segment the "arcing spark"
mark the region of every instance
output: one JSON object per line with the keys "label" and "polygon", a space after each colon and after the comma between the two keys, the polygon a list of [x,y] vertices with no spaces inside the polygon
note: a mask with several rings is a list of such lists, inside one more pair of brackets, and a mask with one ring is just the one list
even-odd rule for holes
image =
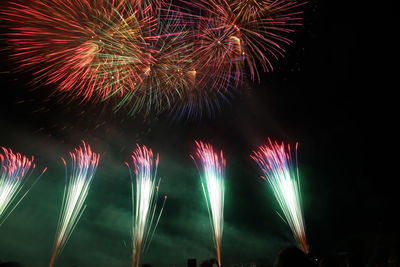
{"label": "arcing spark", "polygon": [[222,152],[216,152],[210,144],[206,144],[200,141],[196,141],[197,150],[195,156],[191,156],[199,166],[201,180],[202,182],[202,186],[209,214],[212,228],[218,263],[221,267],[221,243],[223,231],[224,216],[224,211],[225,173],[226,161]]}
{"label": "arcing spark", "polygon": [[295,161],[293,161],[291,148],[290,145],[279,144],[270,140],[268,145],[260,146],[258,150],[253,152],[251,156],[257,163],[264,174],[263,179],[267,181],[271,186],[274,194],[283,212],[284,217],[290,228],[296,241],[301,249],[307,254],[309,251],[309,247],[306,236],[305,227],[302,209],[299,174],[297,164],[297,142],[295,148],[296,154]]}
{"label": "arcing spark", "polygon": [[62,159],[66,168],[66,184],[64,189],[63,200],[53,249],[50,261],[49,266],[54,266],[57,256],[59,255],[66,244],[84,211],[86,206],[84,205],[86,197],[90,188],[91,183],[97,168],[100,157],[100,155],[92,151],[89,145],[84,142],[82,146],[77,148],[72,152],[70,152],[71,162],[70,174],[68,171],[66,160]]}
{"label": "arcing spark", "polygon": [[[159,155],[154,156],[152,150],[144,146],[137,146],[131,157],[131,162],[126,164],[130,170],[132,194],[132,210],[133,214],[132,219],[132,243],[133,247],[132,260],[132,267],[137,267],[139,266],[141,254],[147,250],[150,244],[156,228],[161,217],[162,213],[167,197],[165,197],[161,208],[157,216],[157,201],[159,186],[161,180],[156,177],[157,173],[157,168],[159,160]],[[133,167],[133,174],[131,170]]]}
{"label": "arcing spark", "polygon": [[6,0],[6,7],[0,11],[9,29],[5,36],[11,48],[11,57],[19,63],[20,69],[33,71],[36,82],[57,86],[56,92],[61,92],[84,101],[113,101],[116,105],[114,110],[127,109],[131,115],[144,110],[146,115],[151,112],[156,114],[168,110],[175,114],[174,118],[185,117],[190,118],[213,114],[218,108],[221,99],[226,101],[245,79],[247,70],[254,81],[259,75],[257,68],[260,64],[264,71],[273,70],[272,61],[283,56],[287,45],[291,44],[290,35],[300,23],[301,11],[297,10],[302,3],[286,0],[231,0],[202,0],[196,1],[178,0],[179,6],[160,0],[75,0],[66,1],[52,0],[35,0],[28,4],[25,0]]}
{"label": "arcing spark", "polygon": [[[193,87],[191,68],[192,60],[190,55],[191,43],[185,41],[188,34],[181,26],[166,20],[160,20],[157,28],[154,33],[158,38],[149,43],[149,50],[151,53],[152,61],[147,64],[140,81],[136,86],[136,90],[127,91],[121,98],[115,109],[128,108],[131,115],[143,110],[147,116],[150,113],[160,113],[171,108],[176,101],[181,98],[182,92]],[[168,8],[159,13],[169,13]]]}
{"label": "arcing spark", "polygon": [[[29,191],[37,180],[33,181],[29,187],[28,185],[26,190],[22,189],[26,188],[25,184],[35,168],[35,164],[33,162],[33,157],[29,158],[19,153],[15,153],[10,149],[1,147],[0,154],[0,227],[3,223]],[[46,171],[46,167],[42,172],[42,174]],[[22,190],[26,192],[20,194]]]}
{"label": "arcing spark", "polygon": [[18,62],[21,69],[33,69],[37,82],[48,84],[56,84],[58,92],[66,93],[83,101],[109,100],[117,103],[115,109],[127,108],[130,115],[144,110],[147,114],[151,112],[158,113],[170,108],[175,100],[179,98],[182,90],[189,86],[192,79],[188,47],[190,43],[183,41],[186,34],[180,31],[181,27],[171,27],[170,22],[157,19],[161,2],[157,0],[124,0],[120,1],[110,0],[73,0],[69,1],[39,0],[28,5],[20,0],[10,0],[5,11],[0,11],[4,16],[4,20],[10,25],[7,39],[11,46],[11,57]]}
{"label": "arcing spark", "polygon": [[[231,83],[238,85],[242,79],[244,68],[248,68],[253,80],[258,75],[257,62],[261,65],[264,71],[273,70],[272,60],[283,56],[286,46],[292,43],[287,34],[293,33],[295,27],[300,25],[300,17],[302,12],[297,10],[301,3],[294,1],[281,0],[275,1],[256,0],[242,1],[210,0],[189,1],[179,0],[183,5],[191,8],[186,10],[178,7],[176,13],[185,18],[185,23],[192,23],[194,28],[193,39],[195,44],[194,59],[197,63],[196,70],[209,70],[211,74],[218,74],[221,79],[215,86],[225,88]],[[197,14],[187,10],[200,10]]]}
{"label": "arcing spark", "polygon": [[67,93],[82,100],[104,100],[113,95],[123,95],[126,91],[135,90],[136,86],[141,80],[148,64],[152,62],[151,51],[148,51],[148,42],[154,38],[153,29],[156,24],[156,20],[150,13],[150,7],[142,10],[138,7],[138,1],[132,0],[73,0],[69,1],[47,0],[40,0],[28,2],[19,0],[10,0],[4,10],[0,11],[9,27],[9,31],[6,36],[11,46],[11,57],[17,61],[21,69],[33,69],[36,82],[57,85],[57,91]]}
{"label": "arcing spark", "polygon": [[189,35],[181,40],[192,43],[190,56],[192,61],[191,66],[192,82],[193,86],[187,87],[180,90],[180,96],[172,107],[173,118],[185,117],[190,119],[206,115],[211,116],[219,110],[221,103],[229,101],[239,87],[243,84],[248,72],[252,80],[259,79],[259,73],[258,68],[261,64],[263,71],[273,70],[273,62],[283,56],[286,48],[291,42],[289,38],[294,29],[301,24],[300,18],[302,12],[298,10],[302,3],[284,0],[274,1],[260,0],[238,1],[216,0],[204,0],[194,1],[178,0],[179,5],[174,5],[165,16],[165,20],[173,20],[179,17],[178,24],[187,26]]}

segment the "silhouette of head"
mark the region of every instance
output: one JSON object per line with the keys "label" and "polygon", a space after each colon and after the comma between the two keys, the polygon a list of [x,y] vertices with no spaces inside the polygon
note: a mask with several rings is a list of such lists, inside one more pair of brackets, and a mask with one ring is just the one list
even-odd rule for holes
{"label": "silhouette of head", "polygon": [[209,260],[204,260],[200,265],[200,267],[213,267],[213,263]]}
{"label": "silhouette of head", "polygon": [[278,254],[276,260],[274,264],[274,267],[313,267],[315,266],[303,251],[295,247],[289,247],[281,250]]}
{"label": "silhouette of head", "polygon": [[399,259],[397,255],[392,255],[388,257],[387,264],[388,267],[400,267],[400,264]]}

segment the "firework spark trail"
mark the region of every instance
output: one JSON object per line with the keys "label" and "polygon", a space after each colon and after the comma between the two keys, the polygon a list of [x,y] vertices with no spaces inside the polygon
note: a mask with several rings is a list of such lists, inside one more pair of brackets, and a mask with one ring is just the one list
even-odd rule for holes
{"label": "firework spark trail", "polygon": [[224,219],[223,215],[224,211],[225,173],[226,161],[222,151],[216,152],[210,144],[206,144],[200,141],[196,141],[197,150],[195,156],[192,156],[192,158],[200,168],[199,167],[203,191],[205,198],[210,218],[212,228],[218,263],[221,267],[221,243],[223,231],[223,225]]}
{"label": "firework spark trail", "polygon": [[309,253],[309,247],[306,236],[302,207],[299,174],[297,164],[297,149],[298,145],[296,142],[295,153],[295,160],[293,157],[290,145],[279,144],[270,140],[267,145],[260,146],[258,150],[253,152],[251,156],[257,163],[264,174],[265,175],[261,177],[268,182],[272,188],[274,194],[283,212],[285,220],[284,220],[289,226],[298,245],[305,253]]}
{"label": "firework spark trail", "polygon": [[[241,80],[243,73],[242,64],[237,60],[238,56],[238,52],[237,41],[230,41],[234,39],[226,40],[226,42],[218,40],[224,38],[219,35],[224,35],[224,31],[214,31],[209,29],[216,20],[211,21],[203,19],[192,25],[194,23],[186,23],[194,28],[188,31],[185,41],[191,43],[190,47],[189,56],[191,61],[186,72],[190,79],[189,86],[183,87],[180,91],[179,98],[174,102],[170,112],[173,119],[195,119],[203,117],[205,115],[211,117],[219,111],[222,103],[229,103]],[[172,11],[169,12],[181,20],[185,21],[186,14]],[[233,60],[237,63],[232,64]]]}
{"label": "firework spark trail", "polygon": [[[152,51],[152,62],[148,64],[143,73],[141,82],[137,85],[137,89],[131,91],[124,95],[114,109],[118,110],[125,107],[129,108],[129,114],[134,114],[144,109],[146,115],[152,112],[157,114],[169,109],[176,101],[180,99],[184,91],[190,90],[193,86],[192,60],[190,51],[192,45],[187,39],[188,32],[183,27],[166,20],[159,20],[157,29],[155,31],[155,35],[159,37],[149,44],[149,51]],[[169,9],[164,9],[159,12],[159,16],[163,13],[169,13]],[[173,21],[177,21],[176,17]]]}
{"label": "firework spark trail", "polygon": [[174,103],[171,110],[173,119],[179,119],[184,118],[188,119],[199,118],[205,115],[212,117],[220,108],[221,104],[229,103],[231,98],[246,79],[248,72],[252,80],[259,79],[259,72],[257,68],[261,65],[263,71],[273,71],[273,62],[284,56],[286,46],[291,44],[290,36],[296,27],[301,25],[301,14],[300,7],[303,3],[295,1],[280,0],[276,1],[254,0],[244,1],[208,0],[191,1],[179,0],[177,5],[172,4],[162,19],[169,20],[175,20],[178,25],[189,30],[189,35],[181,40],[192,43],[190,56],[192,61],[191,70],[193,86],[186,87],[180,91],[180,97]]}
{"label": "firework spark trail", "polygon": [[171,26],[170,20],[159,19],[161,2],[152,0],[141,1],[137,0],[110,1],[100,0],[89,1],[83,0],[74,0],[66,2],[51,0],[39,0],[29,6],[18,0],[10,0],[7,8],[2,13],[11,31],[6,35],[11,47],[11,57],[19,63],[20,69],[31,69],[35,71],[35,82],[57,85],[57,91],[67,93],[83,101],[95,101],[116,100],[115,111],[127,107],[128,114],[132,115],[144,110],[148,114],[152,112],[159,113],[172,106],[186,88],[192,85],[193,77],[188,48],[192,45],[185,37],[188,33],[182,32],[183,26]]}
{"label": "firework spark trail", "polygon": [[54,266],[57,257],[62,251],[78,222],[84,211],[86,206],[84,205],[86,197],[90,188],[91,183],[97,168],[100,157],[100,155],[92,151],[90,147],[87,143],[83,142],[82,146],[69,153],[71,158],[70,173],[68,173],[66,160],[62,159],[66,169],[66,184],[64,190],[62,206],[58,223],[56,237],[50,261],[48,266]]}
{"label": "firework spark trail", "polygon": [[[19,153],[15,153],[10,149],[1,147],[0,154],[0,223],[0,227],[3,223],[29,191],[36,182],[46,170],[46,168],[44,168],[41,175],[36,180],[32,182],[30,186],[25,186],[27,180],[34,170],[36,165],[33,163],[34,157],[29,158]],[[24,188],[27,188],[24,193],[20,194]],[[19,201],[16,201],[17,197]]]}
{"label": "firework spark trail", "polygon": [[33,69],[36,83],[57,84],[57,91],[67,93],[83,101],[92,100],[103,100],[115,95],[121,96],[127,91],[134,90],[142,78],[143,73],[148,64],[152,62],[151,51],[148,51],[148,43],[152,40],[157,38],[153,33],[157,23],[156,19],[151,15],[151,7],[140,9],[136,0],[123,0],[119,1],[111,0],[73,0],[69,1],[47,0],[39,0],[31,2],[16,0],[9,0],[5,9],[0,12],[9,29],[6,37],[11,46],[11,57],[19,63],[19,69]]}
{"label": "firework spark trail", "polygon": [[74,0],[67,1],[51,0],[37,0],[28,4],[23,0],[7,0],[4,8],[0,12],[8,30],[5,35],[10,47],[10,55],[19,65],[18,70],[33,70],[35,84],[56,85],[55,93],[91,102],[108,101],[115,103],[114,111],[127,108],[129,116],[145,110],[145,116],[152,112],[158,114],[168,110],[177,118],[191,118],[215,114],[221,102],[226,102],[232,94],[243,82],[248,71],[252,80],[259,79],[258,65],[265,71],[273,70],[273,62],[284,55],[285,49],[291,42],[290,35],[300,23],[302,2],[283,0],[250,0],[246,1],[208,0],[191,1],[179,0],[177,5],[161,0]]}
{"label": "firework spark trail", "polygon": [[[183,23],[194,25],[193,38],[196,45],[195,60],[198,64],[198,69],[210,69],[211,73],[219,72],[220,76],[230,80],[233,78],[235,87],[241,82],[245,67],[246,65],[253,80],[259,76],[256,61],[260,63],[264,71],[273,70],[272,59],[277,59],[283,56],[287,45],[291,44],[291,40],[287,37],[301,24],[300,18],[302,13],[298,8],[305,3],[283,0],[272,1],[258,0],[242,1],[208,0],[190,1],[180,0],[181,6],[176,6],[175,12],[185,19]],[[219,86],[226,87],[226,81],[221,80]],[[200,10],[195,14],[190,10]]]}
{"label": "firework spark trail", "polygon": [[159,155],[154,156],[152,150],[144,146],[137,146],[131,157],[131,162],[126,164],[130,170],[132,195],[132,240],[133,249],[132,258],[132,267],[138,267],[140,262],[141,254],[148,249],[156,228],[161,217],[167,197],[166,195],[157,217],[157,202],[159,186],[161,179],[157,178],[157,168],[159,161]]}

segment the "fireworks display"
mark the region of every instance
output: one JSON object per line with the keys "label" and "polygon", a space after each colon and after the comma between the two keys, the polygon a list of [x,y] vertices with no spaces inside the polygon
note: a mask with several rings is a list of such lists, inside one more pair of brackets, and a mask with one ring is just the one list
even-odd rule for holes
{"label": "fireworks display", "polygon": [[257,63],[266,71],[273,70],[272,61],[284,56],[285,47],[291,43],[288,37],[300,23],[301,12],[299,8],[302,4],[295,1],[280,0],[276,1],[259,0],[241,1],[212,0],[188,1],[180,0],[177,5],[170,5],[158,0],[141,1],[137,0],[73,0],[69,1],[47,0],[28,1],[20,0],[8,0],[0,13],[8,28],[6,38],[10,46],[10,54],[21,70],[31,70],[34,75],[34,82],[56,87],[55,91],[85,101],[111,101],[116,104],[114,110],[126,109],[130,115],[143,111],[147,114],[168,111],[174,113],[176,117],[197,117],[207,114],[212,115],[221,103],[220,98],[225,98],[241,85],[248,69],[251,79],[258,77]]}
{"label": "fireworks display", "polygon": [[[128,108],[128,113],[134,114],[142,110],[147,114],[153,111],[160,112],[168,110],[181,98],[181,94],[193,86],[191,75],[189,71],[192,62],[190,55],[191,44],[188,42],[183,42],[187,35],[180,26],[174,25],[166,20],[165,23],[159,23],[155,33],[158,38],[151,43],[152,61],[148,63],[142,76],[142,80],[136,86],[136,90],[127,91],[119,101],[115,108],[117,110],[124,108]],[[165,13],[170,12],[166,9]]]}
{"label": "fireworks display", "polygon": [[84,211],[86,206],[84,205],[86,197],[90,188],[91,183],[97,168],[100,157],[99,154],[92,151],[89,145],[83,142],[82,146],[78,147],[74,151],[70,153],[71,162],[70,167],[70,173],[68,170],[66,161],[63,159],[66,170],[66,184],[64,189],[63,200],[53,249],[50,261],[48,266],[54,266],[57,257],[62,251],[78,222]]}
{"label": "fireworks display", "polygon": [[216,152],[211,145],[199,141],[196,142],[197,150],[195,156],[192,157],[198,165],[199,168],[203,191],[205,198],[210,218],[212,228],[218,263],[221,267],[221,244],[223,231],[224,215],[225,172],[226,162],[222,151]]}
{"label": "fireworks display", "polygon": [[265,175],[261,177],[269,183],[278,202],[282,210],[285,220],[290,227],[294,237],[299,246],[305,253],[309,253],[309,247],[306,236],[305,227],[302,209],[300,185],[299,174],[297,164],[297,143],[295,149],[295,160],[293,157],[290,145],[279,144],[270,140],[268,144],[261,146],[258,150],[253,152],[252,158],[256,161],[264,174]]}
{"label": "fireworks display", "polygon": [[168,196],[164,196],[164,200],[161,209],[157,212],[157,202],[160,180],[157,176],[157,169],[159,161],[159,156],[158,154],[154,156],[152,150],[144,146],[137,146],[131,157],[131,162],[126,164],[129,168],[131,176],[132,200],[132,244],[133,248],[132,259],[132,267],[138,267],[142,253],[148,249],[162,214],[163,209]]}
{"label": "fireworks display", "polygon": [[[346,235],[368,239],[368,233],[360,230],[383,225],[385,231],[380,231],[388,251],[380,260],[386,262],[396,256],[398,245],[392,241],[399,229],[391,204],[395,203],[397,186],[389,178],[378,182],[371,166],[378,166],[375,155],[384,155],[380,144],[372,151],[368,141],[388,131],[387,127],[373,127],[367,122],[380,119],[375,108],[377,100],[364,90],[371,79],[356,76],[354,69],[369,74],[380,86],[389,79],[369,66],[389,66],[385,59],[392,55],[388,12],[378,12],[374,6],[349,2],[294,0],[0,0],[0,86],[3,90],[0,100],[0,262],[32,266],[179,266],[183,260],[203,265],[268,266],[285,261],[289,253],[314,265],[329,257],[341,265],[357,254],[360,262],[368,260],[371,248],[367,246],[358,247]],[[356,228],[356,223],[340,226],[332,210],[350,222],[366,222],[365,226]],[[278,139],[265,139],[251,147],[266,132]],[[279,139],[298,135],[300,142]],[[388,55],[371,55],[383,51]]]}
{"label": "fireworks display", "polygon": [[135,90],[147,67],[152,61],[151,52],[147,48],[149,40],[156,37],[152,36],[156,21],[150,14],[150,9],[139,10],[138,6],[134,2],[126,0],[118,1],[97,0],[93,1],[79,0],[66,1],[46,0],[33,1],[35,2],[17,1],[10,1],[8,7],[2,12],[5,18],[11,25],[8,40],[13,46],[11,55],[19,64],[21,68],[33,69],[36,81],[56,85],[58,91],[69,93],[73,96],[84,100],[93,99],[106,99],[112,95],[122,95],[128,90]]}
{"label": "fireworks display", "polygon": [[234,85],[238,86],[244,73],[244,66],[249,70],[251,78],[255,78],[258,72],[256,62],[258,61],[264,71],[273,70],[272,60],[283,56],[285,49],[291,42],[286,36],[293,31],[294,27],[299,26],[301,13],[297,8],[303,4],[293,1],[280,0],[276,1],[259,1],[255,0],[243,1],[210,0],[190,1],[180,0],[182,6],[187,5],[185,9],[178,7],[176,13],[184,19],[185,23],[192,24],[195,49],[193,56],[195,60],[195,68],[209,73],[207,81],[211,78],[211,87],[225,88],[229,86],[229,81],[233,80]]}
{"label": "fireworks display", "polygon": [[[29,158],[19,153],[15,153],[10,149],[1,147],[0,154],[0,227],[3,223],[29,191],[35,182],[34,180],[29,186],[25,185],[27,180],[35,168],[35,164],[33,163],[34,157]],[[42,173],[42,174],[47,170],[45,168]]]}

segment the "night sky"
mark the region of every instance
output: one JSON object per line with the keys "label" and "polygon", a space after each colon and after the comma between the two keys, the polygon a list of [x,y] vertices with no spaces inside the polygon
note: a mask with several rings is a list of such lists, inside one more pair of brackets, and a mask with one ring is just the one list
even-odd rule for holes
{"label": "night sky", "polygon": [[293,37],[294,43],[289,47],[285,58],[275,63],[276,71],[262,75],[260,84],[248,82],[214,117],[193,121],[171,121],[167,116],[149,117],[145,120],[139,115],[131,118],[122,112],[112,113],[112,106],[105,104],[81,104],[76,101],[67,101],[57,96],[49,97],[51,86],[33,87],[29,83],[32,79],[29,73],[14,72],[6,51],[1,53],[0,98],[0,145],[28,155],[34,155],[39,168],[47,166],[48,171],[0,228],[0,260],[21,262],[27,266],[44,266],[48,263],[56,229],[64,184],[64,168],[60,159],[85,139],[101,156],[100,163],[87,199],[87,208],[58,261],[58,266],[126,266],[130,264],[129,226],[131,218],[129,173],[124,164],[137,143],[146,145],[161,155],[158,175],[162,177],[161,192],[169,196],[163,215],[149,251],[142,260],[156,266],[185,266],[187,258],[207,259],[215,256],[209,220],[196,167],[189,156],[194,150],[193,140],[207,141],[224,150],[227,160],[227,175],[224,236],[222,243],[222,260],[226,266],[242,263],[271,264],[280,248],[295,244],[289,230],[276,213],[278,205],[266,183],[261,180],[257,166],[249,157],[253,149],[264,143],[267,137],[292,143],[299,141],[299,165],[301,174],[304,211],[311,251],[315,256],[347,252],[359,255],[365,260],[378,249],[399,248],[398,210],[397,164],[390,163],[388,151],[396,152],[397,133],[393,128],[398,120],[393,118],[396,100],[389,93],[397,85],[393,83],[394,71],[389,63],[394,57],[394,44],[391,40],[391,7],[363,6],[343,1],[310,1],[305,9],[304,24]]}

